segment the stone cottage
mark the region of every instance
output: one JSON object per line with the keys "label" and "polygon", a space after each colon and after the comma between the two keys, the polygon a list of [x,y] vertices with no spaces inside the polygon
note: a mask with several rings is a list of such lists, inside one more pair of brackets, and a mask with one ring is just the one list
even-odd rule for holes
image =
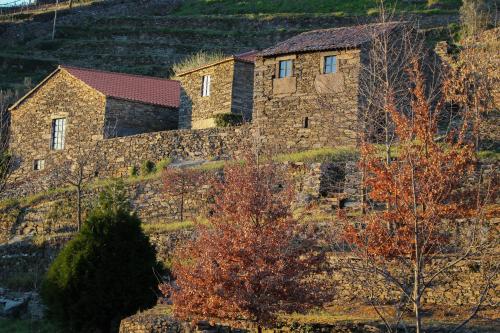
{"label": "stone cottage", "polygon": [[177,74],[177,78],[181,83],[180,117],[179,122],[180,128],[202,129],[216,126],[215,119],[217,115],[226,114],[231,114],[239,116],[246,122],[251,121],[253,105],[253,92],[254,62],[257,51],[248,52],[228,57],[219,61]]}
{"label": "stone cottage", "polygon": [[140,133],[162,131],[178,128],[178,112],[180,89],[179,82],[170,80],[64,66],[60,66],[32,90],[18,101],[10,108],[11,118],[11,148],[14,159],[14,171],[10,182],[23,179],[35,179],[40,174],[61,167],[62,161],[71,160],[75,152],[93,148],[98,142],[111,137],[122,137]]}
{"label": "stone cottage", "polygon": [[374,37],[382,33],[390,33],[401,24],[395,23],[375,24],[309,31],[298,35],[262,51],[257,58],[255,65],[254,103],[253,118],[259,132],[263,146],[272,152],[295,151],[330,146],[355,144],[357,139],[357,122],[360,103],[359,90],[360,70],[362,61],[366,61],[369,43]]}

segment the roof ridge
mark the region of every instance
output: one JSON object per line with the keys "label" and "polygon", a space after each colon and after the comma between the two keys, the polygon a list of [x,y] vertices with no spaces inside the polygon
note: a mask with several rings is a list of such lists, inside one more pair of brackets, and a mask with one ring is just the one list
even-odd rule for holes
{"label": "roof ridge", "polygon": [[329,28],[316,29],[314,30],[305,31],[299,34],[299,35],[312,33],[316,33],[322,31],[328,31],[344,29],[348,29],[358,27],[358,28],[365,27],[382,25],[391,24],[399,24],[404,22],[402,21],[391,21],[387,22],[378,22],[362,24],[346,26]]}
{"label": "roof ridge", "polygon": [[107,71],[105,70],[89,68],[73,66],[69,65],[62,65],[62,64],[58,66],[63,69],[72,69],[85,71],[92,72],[97,72],[101,73],[119,75],[133,77],[163,81],[170,81],[175,82],[180,84],[181,83],[177,80],[170,79],[158,77],[148,76],[147,75],[131,74],[120,72]]}

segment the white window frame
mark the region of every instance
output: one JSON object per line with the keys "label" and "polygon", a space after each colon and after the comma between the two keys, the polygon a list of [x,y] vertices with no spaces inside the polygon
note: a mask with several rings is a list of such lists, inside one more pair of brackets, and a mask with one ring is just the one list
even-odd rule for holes
{"label": "white window frame", "polygon": [[210,96],[211,76],[209,75],[204,75],[202,78],[202,97],[205,97]]}
{"label": "white window frame", "polygon": [[[284,78],[291,77],[293,72],[293,59],[283,59],[285,60],[280,60],[278,64],[278,77],[280,78]],[[282,75],[282,64],[284,64],[285,65],[283,69],[284,73]]]}
{"label": "white window frame", "polygon": [[54,150],[60,150],[64,149],[65,142],[66,122],[66,118],[54,118],[56,119],[52,119],[52,126],[51,145],[51,149]]}
{"label": "white window frame", "polygon": [[[336,55],[325,55],[323,59],[323,74],[327,74],[336,73],[337,71],[338,64]],[[333,58],[333,63],[330,65],[332,66],[328,66],[327,61],[328,58]],[[330,69],[330,71],[327,71],[327,66],[331,68]]]}

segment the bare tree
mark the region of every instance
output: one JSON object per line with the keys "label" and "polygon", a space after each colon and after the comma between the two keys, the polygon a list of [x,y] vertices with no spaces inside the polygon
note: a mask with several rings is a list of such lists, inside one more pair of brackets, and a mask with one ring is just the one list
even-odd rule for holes
{"label": "bare tree", "polygon": [[93,179],[97,178],[105,160],[104,155],[105,153],[102,148],[103,138],[112,137],[115,130],[115,126],[108,123],[101,127],[102,139],[88,141],[90,140],[84,131],[76,130],[72,132],[72,141],[65,159],[60,167],[55,168],[53,176],[56,182],[63,183],[74,187],[75,191],[76,206],[77,228],[79,232],[82,225],[82,214],[83,216],[82,202],[85,188]]}
{"label": "bare tree", "polygon": [[10,130],[9,132],[10,122],[10,115],[8,109],[9,106],[17,99],[18,95],[17,93],[10,90],[0,90],[0,193],[5,187],[9,176],[12,170],[12,159],[9,150]]}

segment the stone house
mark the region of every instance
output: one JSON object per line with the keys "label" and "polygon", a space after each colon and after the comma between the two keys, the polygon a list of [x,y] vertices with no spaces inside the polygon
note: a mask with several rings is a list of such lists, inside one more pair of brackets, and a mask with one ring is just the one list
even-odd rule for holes
{"label": "stone house", "polygon": [[272,152],[298,151],[329,146],[356,144],[358,129],[358,112],[360,104],[360,69],[363,61],[368,61],[368,46],[375,36],[382,33],[387,33],[398,27],[400,23],[375,24],[309,31],[298,35],[262,51],[257,58],[255,65],[254,104],[253,119],[261,137],[262,145]]}
{"label": "stone house", "polygon": [[104,139],[127,136],[135,134],[168,130],[178,128],[178,112],[180,88],[179,82],[170,80],[64,66],[60,66],[31,91],[10,107],[11,121],[11,148],[14,159],[14,171],[10,182],[35,179],[39,175],[48,173],[61,166],[62,161],[74,159],[75,153],[91,149]]}
{"label": "stone house", "polygon": [[181,82],[180,114],[179,121],[180,128],[202,129],[216,126],[215,119],[218,114],[232,114],[240,116],[244,122],[251,121],[253,105],[253,87],[255,51],[248,52],[228,57],[219,61],[177,74],[176,78]]}

